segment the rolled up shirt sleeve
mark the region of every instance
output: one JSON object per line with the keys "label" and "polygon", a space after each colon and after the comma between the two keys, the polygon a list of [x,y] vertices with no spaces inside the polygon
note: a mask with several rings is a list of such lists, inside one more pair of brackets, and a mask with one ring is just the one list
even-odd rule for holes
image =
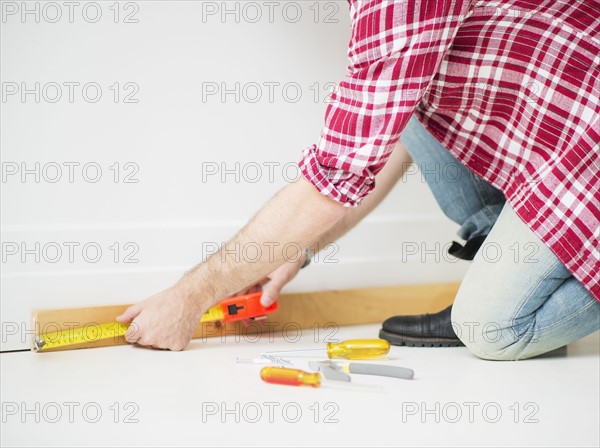
{"label": "rolled up shirt sleeve", "polygon": [[344,79],[333,92],[326,110],[325,121],[318,143],[305,148],[299,163],[300,173],[323,194],[348,207],[356,206],[375,186],[375,175],[383,168],[409,119],[438,70],[463,20],[470,0],[352,0],[350,4],[351,34],[348,50],[349,65]]}

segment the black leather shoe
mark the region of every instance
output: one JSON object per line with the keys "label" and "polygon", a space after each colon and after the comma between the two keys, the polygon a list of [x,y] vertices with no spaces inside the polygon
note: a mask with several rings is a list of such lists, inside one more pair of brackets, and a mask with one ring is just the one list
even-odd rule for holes
{"label": "black leather shoe", "polygon": [[464,345],[458,338],[453,329],[451,323],[451,315],[452,305],[447,308],[435,314],[430,314],[406,316],[396,316],[389,318],[383,322],[382,327],[379,334],[380,338],[385,339],[393,345],[405,346],[428,347],[455,347]]}

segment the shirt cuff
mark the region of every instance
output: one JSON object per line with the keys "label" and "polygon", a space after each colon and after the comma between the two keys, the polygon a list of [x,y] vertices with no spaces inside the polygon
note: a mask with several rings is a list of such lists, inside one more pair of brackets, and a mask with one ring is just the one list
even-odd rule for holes
{"label": "shirt cuff", "polygon": [[331,157],[320,157],[317,153],[317,145],[313,144],[302,151],[302,156],[298,164],[301,174],[322,194],[340,203],[346,207],[355,207],[359,205],[362,199],[370,193],[375,186],[375,177],[358,174],[335,167],[335,158]]}

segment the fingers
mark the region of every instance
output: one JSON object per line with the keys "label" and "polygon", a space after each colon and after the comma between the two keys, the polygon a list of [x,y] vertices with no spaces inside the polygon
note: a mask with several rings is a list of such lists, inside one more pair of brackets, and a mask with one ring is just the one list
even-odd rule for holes
{"label": "fingers", "polygon": [[142,308],[140,304],[134,304],[128,308],[120,315],[116,317],[117,322],[126,323],[130,322],[130,325],[125,334],[125,340],[129,343],[137,343],[140,341],[141,335],[139,331],[140,327],[134,319],[140,314]]}
{"label": "fingers", "polygon": [[236,297],[247,294],[247,292],[249,288],[244,288],[246,289],[241,290],[238,292],[232,295],[232,297]]}
{"label": "fingers", "polygon": [[263,287],[263,293],[260,300],[263,307],[267,307],[271,305],[276,302],[279,296],[281,290],[285,285],[289,281],[283,276],[272,279],[267,285]]}
{"label": "fingers", "polygon": [[175,340],[158,341],[155,336],[146,334],[146,332],[140,331],[140,327],[135,320],[133,321],[125,334],[125,340],[129,343],[148,348],[161,350],[182,351],[189,345],[189,339],[186,343],[183,338]]}
{"label": "fingers", "polygon": [[277,296],[273,297],[274,295],[273,293],[269,294],[265,291],[264,290],[260,300],[261,305],[266,308],[273,304],[277,299]]}
{"label": "fingers", "polygon": [[248,289],[247,290],[244,294],[251,294],[259,292],[262,290],[262,285],[258,284],[257,284],[252,287]]}
{"label": "fingers", "polygon": [[138,343],[140,340],[141,335],[140,334],[139,330],[139,326],[136,322],[132,322],[127,331],[125,334],[125,340],[129,343]]}
{"label": "fingers", "polygon": [[235,297],[243,295],[256,293],[261,291],[263,286],[270,281],[270,277],[266,277],[253,285],[246,288],[232,295],[232,297]]}
{"label": "fingers", "polygon": [[170,288],[129,307],[120,315],[116,317],[117,321],[124,323],[130,323],[125,334],[125,340],[129,343],[152,348],[177,351],[184,350],[190,342],[198,325],[201,315],[206,310],[186,299],[180,290],[174,288]]}
{"label": "fingers", "polygon": [[271,281],[271,278],[268,276],[267,276],[256,284],[257,288],[258,286],[258,290],[259,290],[266,284],[270,281]]}
{"label": "fingers", "polygon": [[141,306],[139,304],[135,304],[126,309],[122,314],[116,317],[116,320],[121,323],[125,323],[130,322],[139,314],[141,310]]}

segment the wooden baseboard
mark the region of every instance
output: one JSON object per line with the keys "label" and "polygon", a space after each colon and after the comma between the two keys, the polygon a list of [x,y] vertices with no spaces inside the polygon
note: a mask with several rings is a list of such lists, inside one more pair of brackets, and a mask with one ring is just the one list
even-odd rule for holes
{"label": "wooden baseboard", "polygon": [[[279,336],[284,331],[319,327],[324,328],[353,325],[379,323],[392,315],[429,313],[439,311],[452,303],[459,286],[458,282],[441,284],[407,285],[391,287],[323,291],[303,293],[287,293],[280,297],[278,310],[262,321],[246,325],[240,322],[229,323],[225,325],[213,322],[200,324],[195,333],[193,338],[208,338],[226,335],[271,333]],[[33,310],[32,317],[36,335],[105,323],[114,322],[115,317],[123,312],[130,305],[116,305],[95,307],[46,310]],[[120,337],[67,346],[63,349],[70,349],[120,345],[125,344],[124,338]]]}

